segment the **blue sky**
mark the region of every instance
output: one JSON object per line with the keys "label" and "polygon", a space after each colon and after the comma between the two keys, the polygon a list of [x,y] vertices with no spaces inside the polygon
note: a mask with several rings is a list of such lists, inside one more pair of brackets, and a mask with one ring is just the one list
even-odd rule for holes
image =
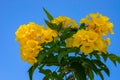
{"label": "blue sky", "polygon": [[[114,23],[114,30],[115,34],[113,35],[108,36],[111,37],[111,43],[112,43],[109,47],[108,51],[115,54],[120,56],[120,47],[119,49],[120,41],[120,0],[0,0],[0,29],[1,29],[0,33],[2,36],[0,39],[0,64],[0,76],[1,80],[29,80],[27,71],[29,68],[31,66],[27,63],[22,61],[20,57],[20,53],[19,46],[18,42],[15,41],[15,32],[20,25],[29,23],[30,21],[35,22],[39,24],[45,24],[44,21],[44,20],[46,17],[42,9],[43,7],[47,9],[54,17],[56,17],[60,15],[68,16],[77,21],[78,23],[80,19],[84,17],[88,14],[90,13],[94,13],[98,12],[109,17],[110,19],[110,21]],[[109,78],[105,73],[105,80],[119,80],[120,70],[120,63],[116,68],[110,61],[106,61],[108,62],[106,63],[110,70],[111,74],[111,75]],[[34,80],[42,80],[43,75],[38,73],[36,69],[34,76]],[[96,75],[95,80],[99,80],[101,79],[97,76]]]}

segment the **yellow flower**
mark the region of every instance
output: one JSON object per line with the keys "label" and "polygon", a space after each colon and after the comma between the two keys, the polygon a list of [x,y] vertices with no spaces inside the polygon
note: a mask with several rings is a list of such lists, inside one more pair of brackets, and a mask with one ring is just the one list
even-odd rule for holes
{"label": "yellow flower", "polygon": [[20,42],[24,39],[27,40],[27,39],[38,40],[38,37],[42,35],[43,31],[42,33],[43,27],[44,26],[40,26],[32,22],[28,23],[30,24],[25,25],[21,25],[15,33],[16,35],[16,40]]}
{"label": "yellow flower", "polygon": [[105,41],[107,44],[108,45],[110,45],[111,44],[110,39],[111,38],[106,38]]}
{"label": "yellow flower", "polygon": [[[27,43],[26,44],[22,44],[20,47],[21,52],[20,50],[21,53],[21,57],[23,60],[24,61],[25,61],[31,64],[30,60],[31,62],[32,60],[32,65],[37,61],[36,57],[38,56],[39,51],[43,50],[43,49],[40,45],[39,47],[39,43],[37,41],[33,40],[29,40],[25,42]],[[33,62],[34,62],[34,63],[33,64]]]}
{"label": "yellow flower", "polygon": [[99,35],[95,32],[91,31],[87,31],[88,39],[87,37],[88,42],[95,42],[99,37]]}
{"label": "yellow flower", "polygon": [[22,25],[22,27],[21,25],[15,33],[16,35],[16,40],[19,41],[23,38],[25,38],[25,34],[27,29],[26,26],[27,25]]}
{"label": "yellow flower", "polygon": [[79,47],[81,44],[81,38],[75,38],[74,37],[72,46],[75,47]]}
{"label": "yellow flower", "polygon": [[52,36],[49,31],[50,30],[46,30],[45,32],[44,30],[44,35],[42,37],[45,42],[51,42],[53,40]]}
{"label": "yellow flower", "polygon": [[95,41],[94,44],[94,50],[96,50],[100,52],[106,52],[107,48],[107,46],[104,40],[100,39],[99,39]]}
{"label": "yellow flower", "polygon": [[107,16],[103,16],[103,15],[98,13],[94,14],[92,14],[94,13],[90,14],[84,18],[82,20],[81,18],[80,24],[83,23],[85,23],[87,26],[86,30],[90,30],[95,32],[102,36],[103,35],[107,36],[109,31],[112,35],[114,33],[112,29],[113,29],[113,25],[110,21],[109,23],[109,18]]}
{"label": "yellow flower", "polygon": [[88,54],[95,50],[99,51],[101,53],[102,52],[106,52],[107,48],[107,47],[110,43],[110,39],[108,38],[104,40],[102,37],[102,36],[95,32],[90,30],[78,30],[78,32],[77,33],[73,35],[73,40],[71,40],[72,44],[70,44],[70,41],[69,44],[70,45],[72,45],[72,47],[80,47],[81,52],[85,53],[83,54]]}
{"label": "yellow flower", "polygon": [[21,25],[18,29],[15,34],[16,34],[16,39],[19,43],[20,41],[20,51],[22,60],[27,62],[33,65],[33,64],[37,62],[36,56],[37,57],[39,52],[44,49],[42,48],[43,47],[39,45],[45,42],[45,39],[43,42],[41,39],[42,35],[43,37],[44,31],[45,31],[43,26],[40,26],[32,22],[28,23],[30,24],[25,25]]}
{"label": "yellow flower", "polygon": [[93,14],[95,13],[91,13],[90,15],[89,13],[89,17],[91,17],[91,19],[92,19],[96,18],[100,16],[99,13]]}
{"label": "yellow flower", "polygon": [[35,58],[30,58],[29,60],[28,58],[28,63],[32,64],[32,65],[36,63],[37,61],[37,59]]}
{"label": "yellow flower", "polygon": [[73,38],[67,38],[66,41],[66,47],[72,47],[73,45]]}
{"label": "yellow flower", "polygon": [[114,34],[113,29],[113,23],[109,22],[108,22],[104,25],[106,26],[108,31],[112,34]]}
{"label": "yellow flower", "polygon": [[74,38],[78,38],[82,40],[86,40],[88,38],[88,34],[87,36],[86,33],[88,31],[84,30],[80,30],[75,34],[73,36]]}
{"label": "yellow flower", "polygon": [[75,20],[70,19],[69,17],[64,16],[60,16],[58,17],[53,19],[51,22],[58,25],[58,24],[62,23],[62,26],[65,28],[70,28],[68,27],[73,28],[78,28],[78,26]]}
{"label": "yellow flower", "polygon": [[98,37],[99,39],[99,36],[96,32],[83,30],[79,30],[76,34],[73,35],[74,39],[79,42],[81,42],[77,40],[85,41],[92,42],[93,42],[97,40]]}
{"label": "yellow flower", "polygon": [[48,31],[50,35],[51,33],[51,37],[55,39],[53,40],[57,40],[59,36],[59,33],[57,31],[50,29],[52,28],[47,27],[47,31]]}
{"label": "yellow flower", "polygon": [[92,52],[93,52],[94,48],[94,45],[91,43],[86,42],[84,43],[83,44],[80,48],[80,51],[84,53],[84,54],[88,54]]}

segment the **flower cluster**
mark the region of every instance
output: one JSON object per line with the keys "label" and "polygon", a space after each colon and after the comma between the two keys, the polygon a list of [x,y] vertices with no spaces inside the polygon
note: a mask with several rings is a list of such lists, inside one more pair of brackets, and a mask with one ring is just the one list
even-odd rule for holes
{"label": "flower cluster", "polygon": [[42,46],[40,45],[46,42],[47,43],[52,41],[54,39],[52,38],[57,38],[58,36],[56,31],[54,31],[51,29],[50,28],[44,29],[44,26],[41,26],[36,24],[32,22],[26,25],[21,25],[18,29],[15,34],[16,34],[16,39],[20,44],[20,49],[21,57],[23,61],[27,61],[28,63],[33,64],[37,62],[36,56],[37,57],[39,53],[39,52],[43,50]]}
{"label": "flower cluster", "polygon": [[70,38],[66,39],[66,46],[69,47],[79,47],[81,52],[85,53],[83,54],[88,54],[93,52],[94,51],[99,51],[100,53],[102,52],[106,53],[106,51],[109,44],[110,46],[110,38],[108,38],[104,39],[103,36],[103,35],[107,36],[109,31],[112,35],[114,33],[112,29],[113,28],[113,24],[107,20],[109,20],[109,18],[98,13],[95,14],[91,14],[87,16],[80,21],[80,24],[84,24],[86,26],[85,29],[78,30],[76,34],[75,34]]}
{"label": "flower cluster", "polygon": [[76,21],[71,19],[71,18],[64,16],[60,16],[58,17],[53,19],[51,22],[58,25],[58,24],[62,23],[63,27],[66,28],[70,28],[68,27],[73,28],[78,28],[78,24],[76,24]]}
{"label": "flower cluster", "polygon": [[[45,75],[43,79],[44,80],[64,80],[62,79],[69,80],[67,79],[72,80],[72,79],[77,80],[88,80],[86,79],[94,80],[94,74],[96,74],[100,76],[102,80],[104,80],[104,76],[103,76],[102,72],[105,72],[109,77],[110,73],[109,70],[105,64],[104,65],[103,61],[106,62],[108,58],[116,65],[117,62],[120,63],[120,57],[115,55],[116,54],[111,54],[107,51],[108,47],[110,44],[110,38],[108,37],[108,33],[114,34],[113,29],[113,25],[109,20],[109,18],[98,13],[94,14],[90,14],[84,18],[81,19],[80,24],[77,24],[76,21],[71,19],[71,18],[64,16],[59,16],[56,18],[52,17],[52,16],[47,10],[43,8],[44,11],[47,16],[48,20],[45,20],[46,26],[46,27],[37,24],[33,22],[31,22],[27,24],[21,25],[15,33],[16,35],[16,39],[20,44],[20,52],[22,60],[32,65],[28,71],[30,80],[32,80],[33,73],[37,67],[39,71],[39,72],[44,74]],[[55,66],[56,68],[55,70],[51,69],[46,69],[47,67],[45,66]]]}
{"label": "flower cluster", "polygon": [[83,23],[85,23],[87,26],[86,30],[91,30],[95,32],[101,34],[99,35],[103,35],[107,36],[109,31],[111,34],[114,34],[113,29],[112,31],[113,25],[110,21],[109,23],[109,18],[107,16],[103,16],[102,14],[97,13],[95,14],[91,14],[87,16],[80,21],[81,25]]}
{"label": "flower cluster", "polygon": [[95,32],[91,31],[84,30],[80,30],[75,34],[74,34],[72,38],[68,38],[66,41],[66,46],[69,47],[79,47],[82,53],[83,51],[84,54],[88,54],[91,53],[95,50],[100,52],[104,52],[105,53],[107,49],[107,45],[111,44],[110,43],[110,38],[104,39],[106,40],[102,39],[102,37]]}
{"label": "flower cluster", "polygon": [[[103,39],[103,35],[108,35],[108,31],[109,32],[112,34],[113,34],[112,27],[113,29],[113,25],[110,21],[109,23],[109,18],[98,13],[95,14],[91,14],[87,16],[80,21],[80,24],[84,24],[84,28],[83,29],[79,27],[75,20],[73,20],[68,17],[64,16],[60,16],[56,18],[54,18],[49,22],[56,25],[63,24],[60,26],[63,27],[64,33],[59,33],[59,31],[55,30],[54,30],[47,24],[48,27],[45,30],[44,26],[41,26],[32,22],[26,25],[21,25],[16,32],[16,39],[19,43],[20,41],[20,50],[21,56],[23,60],[29,62],[27,63],[33,64],[37,62],[36,56],[37,57],[39,53],[39,52],[43,50],[44,49],[42,45],[44,43],[49,43],[53,41],[54,40],[61,40],[60,37],[62,35],[63,35],[68,32],[66,32],[64,31],[70,28],[71,29],[76,29],[76,32],[70,37],[65,39],[66,48],[67,47],[77,47],[81,49],[79,50],[85,54],[88,54],[93,52],[94,51],[99,51],[99,53],[103,52],[105,53],[109,44],[110,44],[110,38]],[[69,35],[68,33],[66,36],[69,36],[70,33],[71,33],[73,33],[69,31]],[[58,26],[54,26],[56,27]]]}

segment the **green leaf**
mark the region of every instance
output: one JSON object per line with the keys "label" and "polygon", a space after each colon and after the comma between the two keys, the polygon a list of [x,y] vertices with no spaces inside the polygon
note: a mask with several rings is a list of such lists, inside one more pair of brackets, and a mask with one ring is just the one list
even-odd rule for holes
{"label": "green leaf", "polygon": [[98,70],[96,66],[92,61],[88,59],[84,59],[83,62],[84,67],[85,66],[89,66],[90,70],[91,68],[97,75],[97,70]]}
{"label": "green leaf", "polygon": [[109,58],[114,64],[116,67],[117,60],[117,56],[114,54],[109,54],[108,56]]}
{"label": "green leaf", "polygon": [[62,28],[62,23],[61,23],[57,25],[52,23],[47,20],[45,20],[45,22],[48,26],[50,28],[57,31],[58,32],[60,32]]}
{"label": "green leaf", "polygon": [[56,30],[56,26],[48,21],[49,20],[45,20],[45,22],[51,29]]}
{"label": "green leaf", "polygon": [[61,67],[60,66],[58,71],[59,75],[58,73],[59,80],[62,80],[65,75],[64,71],[63,73],[63,68]]}
{"label": "green leaf", "polygon": [[120,65],[120,56],[119,57],[118,55],[117,60]]}
{"label": "green leaf", "polygon": [[60,64],[61,62],[61,61],[64,57],[65,53],[61,53],[63,52],[59,53],[58,54],[58,58],[57,59]]}
{"label": "green leaf", "polygon": [[30,80],[32,80],[32,77],[35,69],[37,68],[38,64],[37,62],[36,64],[35,64],[28,70],[29,74],[29,76]]}
{"label": "green leaf", "polygon": [[58,27],[56,29],[58,33],[59,32],[61,31],[63,27],[62,28],[62,23],[57,24],[59,25],[55,25]]}
{"label": "green leaf", "polygon": [[102,80],[104,80],[104,77],[101,71],[99,71],[98,74]]}
{"label": "green leaf", "polygon": [[75,80],[75,76],[72,74],[68,76],[66,80]]}
{"label": "green leaf", "polygon": [[120,63],[120,56],[118,56],[114,54],[108,54],[109,59],[113,62],[116,67],[117,62]]}
{"label": "green leaf", "polygon": [[61,77],[57,74],[58,73],[54,71],[52,74],[52,76],[54,79],[55,80],[62,80],[62,78],[59,78]]}
{"label": "green leaf", "polygon": [[46,75],[43,79],[44,80],[49,80],[50,75]]}
{"label": "green leaf", "polygon": [[39,72],[44,74],[45,76],[48,75],[52,74],[51,70],[47,69],[43,69],[44,65],[40,66],[39,67]]}
{"label": "green leaf", "polygon": [[93,57],[93,55],[91,54],[89,54],[90,59],[94,58]]}
{"label": "green leaf", "polygon": [[[101,72],[101,69],[98,68],[98,66],[97,67],[95,63],[94,60],[85,59],[85,61],[84,61],[85,63],[84,64],[85,64],[85,66],[89,66],[89,69],[95,72],[96,74],[99,75],[102,80],[104,80],[104,78]],[[93,76],[91,78],[90,75],[88,74],[90,78],[93,79]],[[107,72],[107,70],[105,70]],[[99,61],[99,60],[96,60]],[[109,72],[108,73],[109,74]],[[94,74],[93,75],[94,75]]]}
{"label": "green leaf", "polygon": [[92,54],[93,55],[95,56],[97,60],[100,60],[100,54],[99,56],[98,51],[93,51]]}
{"label": "green leaf", "polygon": [[101,55],[105,62],[106,62],[108,57],[108,53],[106,54],[107,53],[102,53]]}
{"label": "green leaf", "polygon": [[38,58],[37,56],[38,62],[38,64],[41,64],[44,59],[46,55],[45,53],[39,53]]}
{"label": "green leaf", "polygon": [[94,74],[92,70],[89,70],[88,77],[92,80],[94,80]]}
{"label": "green leaf", "polygon": [[50,21],[54,19],[53,18],[51,14],[44,8],[43,9],[47,17]]}
{"label": "green leaf", "polygon": [[44,59],[43,64],[46,64],[46,66],[59,66],[57,59],[57,56],[53,56],[51,55],[50,57],[50,55]]}
{"label": "green leaf", "polygon": [[71,68],[73,68],[75,75],[77,79],[78,80],[87,80],[85,72],[85,68],[82,66],[83,65],[77,62],[73,62],[71,65]]}
{"label": "green leaf", "polygon": [[82,23],[79,28],[79,30],[84,29],[86,29],[87,25],[86,27],[85,23]]}
{"label": "green leaf", "polygon": [[97,65],[100,69],[101,70],[102,70],[109,76],[110,76],[110,72],[106,65],[99,60],[92,60],[93,63]]}
{"label": "green leaf", "polygon": [[62,35],[63,33],[62,38],[64,39],[72,37],[73,35],[74,34],[79,30],[77,29],[66,28],[62,30]]}

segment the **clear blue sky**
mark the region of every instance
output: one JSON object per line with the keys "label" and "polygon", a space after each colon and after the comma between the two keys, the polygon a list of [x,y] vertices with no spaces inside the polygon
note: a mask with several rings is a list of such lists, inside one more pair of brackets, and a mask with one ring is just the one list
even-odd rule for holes
{"label": "clear blue sky", "polygon": [[[120,56],[120,12],[120,0],[0,0],[0,27],[1,31],[0,32],[1,36],[0,41],[0,80],[29,80],[27,71],[30,66],[28,63],[22,61],[20,57],[20,53],[19,46],[18,42],[15,41],[15,34],[14,34],[18,27],[22,24],[26,24],[30,22],[31,21],[35,22],[39,24],[44,24],[45,15],[42,9],[42,7],[44,7],[55,17],[62,15],[68,16],[74,19],[75,19],[78,23],[80,19],[84,17],[88,14],[90,13],[94,13],[98,12],[109,17],[111,22],[115,23],[114,24],[114,30],[115,34],[111,36],[110,34],[111,40],[111,46],[109,46],[109,50],[108,51],[116,54]],[[111,72],[111,76],[109,78],[105,73],[105,80],[120,80],[120,63],[116,68],[110,61],[106,61],[108,62],[106,63],[109,68]],[[34,80],[42,80],[43,75],[42,74],[38,74],[36,69],[34,77]],[[100,79],[97,75],[95,79],[96,80],[100,80]]]}

